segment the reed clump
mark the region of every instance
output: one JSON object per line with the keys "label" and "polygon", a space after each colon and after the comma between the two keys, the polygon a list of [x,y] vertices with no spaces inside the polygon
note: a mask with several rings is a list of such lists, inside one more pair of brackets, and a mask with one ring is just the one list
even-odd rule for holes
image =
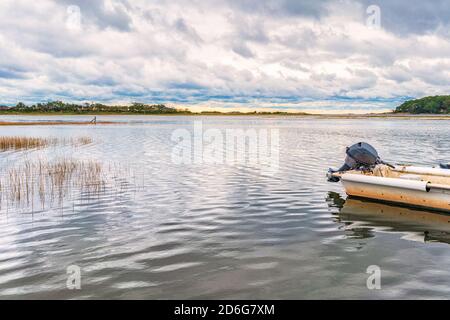
{"label": "reed clump", "polygon": [[75,138],[72,144],[85,145],[91,144],[93,141],[93,139],[91,137],[87,136],[81,136],[83,137],[79,137]]}
{"label": "reed clump", "polygon": [[60,138],[62,139],[54,138],[29,137],[11,136],[0,136],[0,151],[21,150],[37,149],[46,147],[54,145],[67,145],[78,146],[90,144],[94,141],[90,136],[85,136],[70,138]]}
{"label": "reed clump", "polygon": [[35,161],[26,161],[22,165],[12,168],[4,175],[0,181],[0,204],[6,201],[9,206],[34,208],[37,203],[43,209],[56,202],[62,205],[63,200],[74,191],[97,194],[103,190],[105,186],[105,180],[104,171],[101,163],[91,160],[60,159],[50,162],[41,160]]}
{"label": "reed clump", "polygon": [[56,138],[42,138],[26,137],[12,136],[10,137],[6,136],[2,136],[0,139],[0,150],[3,151],[11,150],[28,149],[40,148],[45,147],[56,142]]}

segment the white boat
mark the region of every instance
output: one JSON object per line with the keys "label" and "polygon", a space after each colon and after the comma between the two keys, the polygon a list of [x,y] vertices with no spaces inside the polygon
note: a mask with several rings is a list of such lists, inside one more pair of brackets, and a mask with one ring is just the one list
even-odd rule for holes
{"label": "white boat", "polygon": [[409,166],[389,166],[385,164],[377,164],[372,170],[351,170],[340,172],[330,172],[329,177],[337,178],[342,181],[346,192],[349,196],[403,204],[410,206],[428,208],[450,212],[450,169]]}

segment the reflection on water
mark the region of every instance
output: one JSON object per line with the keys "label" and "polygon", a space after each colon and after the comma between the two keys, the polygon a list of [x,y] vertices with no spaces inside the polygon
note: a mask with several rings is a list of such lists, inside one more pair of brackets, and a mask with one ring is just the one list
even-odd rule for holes
{"label": "reflection on water", "polygon": [[[88,135],[93,142],[82,146],[57,145],[42,149],[0,153],[0,168],[4,171],[30,160],[67,158],[82,161],[91,160],[102,163],[106,169],[111,164],[127,167],[133,174],[115,176],[113,186],[90,198],[75,192],[63,208],[45,208],[30,214],[23,214],[11,207],[0,210],[0,298],[117,298],[121,299],[216,298],[303,298],[308,299],[327,298],[448,298],[450,294],[450,247],[447,242],[448,222],[424,213],[403,214],[404,209],[396,209],[388,215],[379,214],[389,209],[371,209],[339,198],[344,192],[340,183],[327,183],[325,175],[326,169],[341,165],[346,146],[358,141],[367,141],[376,146],[385,161],[430,165],[449,160],[450,128],[447,121],[365,120],[345,120],[284,117],[108,116],[96,120],[123,121],[122,125],[0,127],[0,136],[57,137],[63,139]],[[203,120],[203,129],[279,129],[279,168],[275,174],[265,174],[260,163],[176,164],[170,160],[173,148],[172,133],[178,129],[193,130],[194,121]],[[366,286],[368,265],[379,265],[382,271],[382,290],[370,291]],[[81,290],[68,290],[66,267],[77,264],[81,270]],[[63,118],[82,120],[82,116]]]}
{"label": "reflection on water", "polygon": [[450,215],[434,211],[415,209],[376,202],[372,201],[353,198],[348,198],[344,200],[339,193],[331,192],[327,196],[330,206],[340,208],[337,214],[339,221],[347,225],[346,229],[351,230],[355,233],[355,237],[365,238],[368,237],[373,237],[373,232],[378,230],[404,233],[408,239],[429,242],[437,242],[450,243]]}

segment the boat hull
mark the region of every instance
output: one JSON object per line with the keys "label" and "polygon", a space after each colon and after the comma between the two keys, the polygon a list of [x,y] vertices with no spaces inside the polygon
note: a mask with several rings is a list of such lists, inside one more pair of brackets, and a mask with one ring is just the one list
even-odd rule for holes
{"label": "boat hull", "polygon": [[435,189],[425,190],[401,188],[402,187],[367,183],[342,179],[343,184],[347,194],[350,196],[371,199],[381,201],[391,202],[414,206],[439,210],[450,212],[450,190]]}

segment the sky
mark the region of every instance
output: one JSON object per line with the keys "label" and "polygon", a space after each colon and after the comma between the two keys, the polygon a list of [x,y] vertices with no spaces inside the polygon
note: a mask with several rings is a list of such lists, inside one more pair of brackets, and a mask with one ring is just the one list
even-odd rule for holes
{"label": "sky", "polygon": [[159,103],[196,110],[271,110],[322,112],[379,112],[391,109],[410,98],[449,93],[450,75],[450,1],[390,0],[373,1],[335,0],[324,1],[302,0],[150,0],[62,0],[56,1],[0,0],[0,104],[32,103],[59,100],[74,102],[95,101],[114,104],[135,102]]}

